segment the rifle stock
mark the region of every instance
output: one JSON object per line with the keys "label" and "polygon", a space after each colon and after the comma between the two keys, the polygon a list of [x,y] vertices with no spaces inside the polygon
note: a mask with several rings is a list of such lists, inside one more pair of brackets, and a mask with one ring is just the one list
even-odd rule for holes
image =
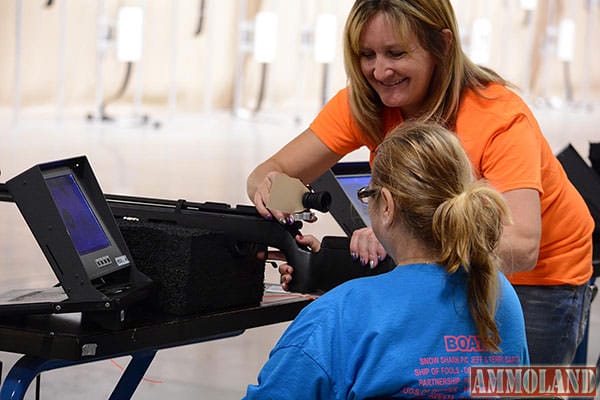
{"label": "rifle stock", "polygon": [[325,237],[322,242],[321,250],[315,253],[297,243],[295,237],[302,227],[302,222],[298,221],[291,225],[284,225],[272,220],[267,220],[260,216],[253,206],[240,205],[233,207],[223,203],[196,203],[183,200],[168,200],[106,194],[106,199],[115,218],[134,218],[142,221],[175,224],[181,226],[207,229],[224,234],[235,241],[258,243],[278,249],[285,255],[288,264],[294,267],[294,273],[290,288],[293,292],[310,293],[328,290],[345,281],[358,277],[377,274],[389,271],[394,265],[389,257],[379,266],[372,270],[351,258],[349,250],[349,239],[345,237]]}

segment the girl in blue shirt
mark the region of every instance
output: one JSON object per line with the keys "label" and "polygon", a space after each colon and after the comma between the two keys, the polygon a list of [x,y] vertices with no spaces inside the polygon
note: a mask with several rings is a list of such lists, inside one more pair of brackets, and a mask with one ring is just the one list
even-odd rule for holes
{"label": "girl in blue shirt", "polygon": [[[512,286],[497,269],[498,258],[494,252],[502,232],[503,225],[510,217],[506,203],[498,192],[473,177],[470,163],[456,136],[441,126],[430,123],[411,122],[401,125],[377,148],[370,185],[358,191],[358,197],[367,202],[373,230],[377,238],[399,266],[386,274],[352,280],[329,291],[304,309],[281,337],[259,375],[257,384],[247,388],[247,399],[361,399],[381,397],[446,398],[469,397],[469,369],[476,365],[528,365],[529,361],[521,306]],[[299,239],[315,251],[319,251],[319,242],[312,236]]]}

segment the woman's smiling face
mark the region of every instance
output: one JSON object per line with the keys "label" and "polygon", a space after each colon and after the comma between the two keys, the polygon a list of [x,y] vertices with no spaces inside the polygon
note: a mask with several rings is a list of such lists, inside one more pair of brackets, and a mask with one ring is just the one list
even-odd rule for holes
{"label": "woman's smiling face", "polygon": [[419,114],[428,92],[435,65],[432,55],[421,46],[415,35],[411,33],[400,41],[392,23],[384,13],[378,11],[367,23],[360,37],[360,63],[362,72],[369,83],[377,93],[385,106],[400,108],[405,118]]}

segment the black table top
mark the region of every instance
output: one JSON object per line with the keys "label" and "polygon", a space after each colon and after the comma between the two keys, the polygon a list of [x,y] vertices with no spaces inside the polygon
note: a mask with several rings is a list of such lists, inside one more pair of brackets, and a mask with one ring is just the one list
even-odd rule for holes
{"label": "black table top", "polygon": [[5,318],[0,321],[0,351],[19,353],[53,359],[59,359],[75,361],[124,355],[147,349],[159,349],[241,334],[246,329],[288,321],[292,320],[313,298],[305,296],[287,295],[274,295],[257,306],[198,315],[175,316],[156,312],[142,311],[125,323],[123,329],[111,330],[87,322],[81,313],[65,314],[35,315]]}

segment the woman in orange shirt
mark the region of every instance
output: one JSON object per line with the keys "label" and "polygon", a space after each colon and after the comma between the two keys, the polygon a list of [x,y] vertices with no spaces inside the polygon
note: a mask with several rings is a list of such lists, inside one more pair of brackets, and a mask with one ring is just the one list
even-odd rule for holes
{"label": "woman in orange shirt", "polygon": [[[464,53],[460,44],[455,15],[449,0],[356,0],[346,22],[344,37],[344,56],[348,85],[329,101],[307,129],[253,171],[248,178],[248,194],[263,217],[290,222],[290,216],[266,208],[272,178],[277,174],[287,174],[309,184],[348,153],[364,145],[371,149],[371,161],[378,145],[392,128],[406,120],[435,120],[456,133],[467,153],[477,176],[487,181],[502,192],[513,217],[513,223],[505,227],[498,251],[503,261],[502,269],[516,289],[523,307],[532,364],[567,364],[572,361],[587,321],[591,292],[588,283],[592,273],[592,241],[593,221],[582,198],[569,181],[542,133],[535,118],[523,100],[509,89],[509,83],[491,70],[475,65]],[[353,233],[349,251],[364,264],[374,266],[387,255],[369,227]],[[280,266],[284,287],[292,280],[293,265]]]}

